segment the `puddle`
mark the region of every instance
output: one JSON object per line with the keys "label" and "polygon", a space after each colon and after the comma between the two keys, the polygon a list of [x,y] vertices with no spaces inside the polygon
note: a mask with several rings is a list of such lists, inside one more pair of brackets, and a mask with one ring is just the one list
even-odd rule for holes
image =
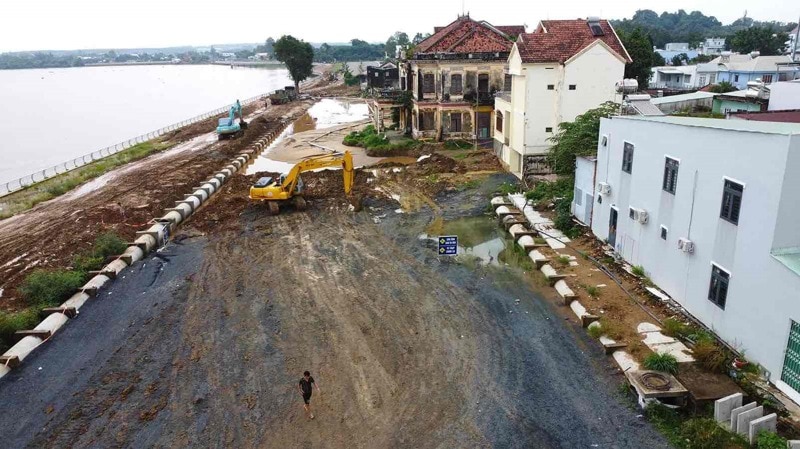
{"label": "puddle", "polygon": [[435,219],[427,229],[428,233],[418,236],[422,240],[436,240],[439,235],[457,235],[459,240],[458,256],[469,256],[479,259],[483,265],[494,265],[498,266],[502,263],[507,263],[511,265],[517,265],[508,261],[507,253],[512,253],[509,249],[513,243],[504,233],[493,218],[482,217],[470,217],[447,221],[440,218]]}
{"label": "puddle", "polygon": [[369,109],[364,101],[352,102],[330,99],[322,99],[308,110],[306,114],[297,119],[282,132],[253,162],[247,169],[245,174],[250,175],[263,171],[274,172],[288,172],[295,164],[275,160],[269,157],[274,148],[290,137],[298,133],[315,130],[329,128],[349,123],[362,121],[369,118]]}

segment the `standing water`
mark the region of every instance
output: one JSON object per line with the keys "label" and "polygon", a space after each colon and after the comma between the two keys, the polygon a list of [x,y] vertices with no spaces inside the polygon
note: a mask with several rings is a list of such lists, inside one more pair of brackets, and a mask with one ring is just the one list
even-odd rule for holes
{"label": "standing water", "polygon": [[3,138],[0,148],[0,182],[11,180],[74,158],[233,103],[237,99],[243,99],[281,88],[292,83],[285,69],[256,69],[209,65],[166,65],[162,66],[127,66],[21,70],[0,70],[0,103],[4,118],[0,123],[0,134]]}

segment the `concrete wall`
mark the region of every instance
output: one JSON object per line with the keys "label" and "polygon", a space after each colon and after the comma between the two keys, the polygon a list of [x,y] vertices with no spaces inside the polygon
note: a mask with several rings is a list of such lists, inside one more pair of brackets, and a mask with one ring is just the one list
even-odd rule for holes
{"label": "concrete wall", "polygon": [[[566,63],[564,72],[565,78],[563,83],[560,87],[561,103],[561,109],[558,121],[573,121],[579,115],[607,101],[614,101],[617,96],[615,84],[623,79],[625,64],[611,53],[604,45],[595,44]],[[576,90],[570,91],[567,87],[572,84],[576,85]]]}
{"label": "concrete wall", "polygon": [[[785,135],[702,128],[617,117],[602,120],[600,133],[609,136],[608,148],[598,148],[597,181],[607,181],[612,187],[611,195],[603,197],[602,204],[594,204],[592,231],[601,239],[607,239],[609,231],[609,210],[613,205],[619,208],[616,249],[632,264],[642,265],[655,283],[731,345],[745,351],[748,358],[763,365],[770,373],[770,379],[797,399],[800,395],[779,382],[791,320],[800,321],[800,302],[796,299],[800,286],[800,277],[770,255],[783,188],[797,188],[782,185],[785,176],[788,151],[800,151],[798,143]],[[739,222],[737,226],[719,218],[724,177],[734,178],[745,185]],[[707,300],[712,262],[731,273],[725,310]],[[665,155],[680,161],[676,195],[662,191]],[[621,172],[623,141],[635,144],[632,174]],[[649,224],[640,224],[628,218],[629,206],[645,209],[650,215]],[[689,237],[695,244],[695,253],[687,254],[677,248],[677,239]],[[667,241],[660,239],[660,225],[668,227]],[[793,169],[798,162],[793,158],[789,161]],[[799,208],[795,198],[790,206]],[[680,136],[680,145],[676,145],[676,136]]]}
{"label": "concrete wall", "polygon": [[800,82],[780,82],[770,85],[770,101],[768,107],[769,111],[778,110],[800,109]]}
{"label": "concrete wall", "polygon": [[596,163],[594,158],[577,157],[576,160],[576,166],[574,196],[571,208],[573,214],[577,220],[587,225],[591,225],[591,220],[595,189],[595,171]]}
{"label": "concrete wall", "polygon": [[[563,81],[563,67],[556,64],[525,64],[526,92],[525,101],[513,104],[515,111],[522,109],[525,117],[524,140],[524,147],[515,147],[521,154],[544,154],[550,149],[547,139],[554,134],[545,131],[548,126],[555,130],[558,124],[558,106],[560,85]],[[547,90],[548,85],[554,85],[554,90]]]}
{"label": "concrete wall", "polygon": [[775,229],[773,244],[773,249],[794,248],[800,247],[800,202],[798,198],[800,194],[800,158],[800,136],[794,136],[791,142],[792,146],[785,163],[785,172],[783,180],[783,189],[780,204],[779,214]]}
{"label": "concrete wall", "polygon": [[713,100],[712,111],[718,114],[725,114],[726,112],[747,111],[753,111],[757,112],[761,110],[761,105],[757,103],[751,103],[727,100],[718,97]]}

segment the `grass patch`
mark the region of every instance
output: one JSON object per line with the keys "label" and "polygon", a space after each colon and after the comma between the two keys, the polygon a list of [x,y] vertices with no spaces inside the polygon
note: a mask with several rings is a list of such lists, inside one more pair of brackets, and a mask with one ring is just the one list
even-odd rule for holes
{"label": "grass patch", "polygon": [[677,374],[678,370],[678,363],[675,357],[670,354],[664,354],[652,353],[646,357],[643,364],[646,369],[651,370],[665,372],[672,374]]}
{"label": "grass patch", "polygon": [[172,146],[173,144],[153,140],[141,143],[100,160],[47,180],[43,181],[25,189],[7,196],[2,199],[3,204],[0,208],[0,219],[4,219],[31,208],[40,203],[57,197],[92,179],[97,177],[115,168],[143,158],[153,153],[162,151]]}
{"label": "grass patch", "polygon": [[520,189],[517,183],[508,182],[504,182],[498,187],[497,194],[504,196],[511,194],[516,193],[520,191]]}
{"label": "grass patch", "polygon": [[70,296],[85,282],[85,274],[82,272],[60,269],[56,270],[47,270],[41,269],[33,272],[26,277],[19,289],[23,297],[30,305],[46,307],[57,305]]}
{"label": "grass patch", "polygon": [[15,342],[16,338],[14,334],[16,331],[32,329],[39,321],[39,308],[32,307],[16,312],[10,313],[0,312],[0,353],[4,352]]}
{"label": "grass patch", "polygon": [[604,333],[602,328],[602,324],[601,326],[592,326],[588,327],[587,332],[592,338],[597,339],[601,337]]}
{"label": "grass patch", "polygon": [[125,241],[116,234],[112,232],[107,232],[97,237],[90,251],[76,255],[73,261],[73,270],[85,273],[89,271],[99,270],[103,265],[107,257],[123,253],[127,247]]}
{"label": "grass patch", "polygon": [[383,155],[388,153],[404,151],[416,148],[420,143],[412,139],[404,138],[398,141],[393,142],[384,134],[378,133],[373,125],[369,125],[360,131],[354,131],[348,134],[343,140],[343,145],[358,147],[362,147],[368,150],[368,154],[372,156],[377,155]]}
{"label": "grass patch", "polygon": [[787,440],[784,438],[774,433],[767,431],[762,431],[758,433],[756,441],[756,449],[783,449],[787,448]]}
{"label": "grass patch", "polygon": [[570,258],[567,256],[563,256],[563,255],[558,257],[557,261],[560,266],[564,267],[568,266],[570,262]]}
{"label": "grass patch", "polygon": [[747,441],[741,436],[721,428],[712,418],[685,415],[661,405],[655,404],[646,408],[645,413],[647,418],[668,440],[675,447],[681,449],[744,449],[750,447]]}
{"label": "grass patch", "polygon": [[695,359],[702,368],[710,372],[725,372],[727,357],[725,351],[718,344],[706,340],[702,340],[695,345],[692,351]]}
{"label": "grass patch", "polygon": [[470,149],[474,148],[474,143],[469,141],[463,140],[446,140],[443,145],[444,150],[461,150]]}
{"label": "grass patch", "polygon": [[662,323],[663,330],[665,335],[672,337],[679,338],[683,338],[691,333],[691,328],[687,325],[674,318],[668,318]]}
{"label": "grass patch", "polygon": [[585,288],[587,293],[590,297],[595,298],[599,297],[600,291],[598,287],[594,286],[586,286]]}
{"label": "grass patch", "polygon": [[621,325],[616,322],[610,321],[605,317],[601,317],[598,322],[600,326],[595,326],[596,329],[599,329],[599,333],[598,338],[600,335],[604,335],[614,340],[618,341],[622,339],[624,335],[623,329]]}
{"label": "grass patch", "polygon": [[527,272],[531,272],[536,271],[535,266],[529,257],[526,251],[518,245],[512,242],[509,242],[504,251],[502,251],[498,257],[499,260],[512,266],[518,267]]}
{"label": "grass patch", "polygon": [[645,277],[646,273],[644,267],[640,265],[636,265],[638,266],[633,266],[631,270],[632,274],[633,274],[638,277]]}
{"label": "grass patch", "polygon": [[480,180],[474,179],[463,182],[459,187],[459,190],[462,191],[473,189],[475,189],[479,187],[481,183]]}

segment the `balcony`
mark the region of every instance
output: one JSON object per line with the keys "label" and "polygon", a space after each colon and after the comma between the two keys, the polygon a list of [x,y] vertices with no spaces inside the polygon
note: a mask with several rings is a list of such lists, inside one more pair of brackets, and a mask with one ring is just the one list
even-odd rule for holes
{"label": "balcony", "polygon": [[394,100],[398,99],[401,95],[403,91],[396,89],[375,89],[373,94],[375,98],[383,100]]}

